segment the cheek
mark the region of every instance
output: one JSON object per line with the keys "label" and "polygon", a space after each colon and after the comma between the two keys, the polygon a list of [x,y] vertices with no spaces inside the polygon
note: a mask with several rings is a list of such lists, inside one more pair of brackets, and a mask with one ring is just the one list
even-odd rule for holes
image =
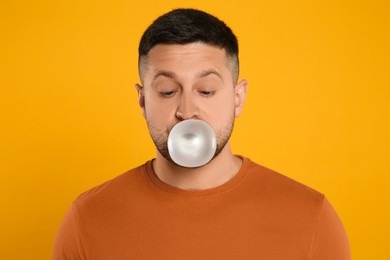
{"label": "cheek", "polygon": [[233,98],[229,96],[225,96],[224,98],[218,99],[213,102],[208,110],[208,116],[210,120],[210,123],[214,124],[216,128],[220,128],[225,126],[226,124],[231,122],[232,119],[234,119],[235,109],[234,104],[234,100]]}
{"label": "cheek", "polygon": [[147,121],[155,127],[161,129],[163,129],[169,126],[175,118],[175,109],[172,107],[175,105],[154,98],[154,99],[146,95],[145,100],[145,117]]}
{"label": "cheek", "polygon": [[227,115],[232,113],[233,110],[234,112],[235,102],[234,96],[233,94],[229,92],[219,97],[213,103],[213,104],[218,112],[222,115]]}

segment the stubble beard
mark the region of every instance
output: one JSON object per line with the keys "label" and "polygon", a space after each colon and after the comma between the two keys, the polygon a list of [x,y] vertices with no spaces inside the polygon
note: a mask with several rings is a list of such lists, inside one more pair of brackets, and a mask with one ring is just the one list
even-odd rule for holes
{"label": "stubble beard", "polygon": [[[172,160],[172,159],[169,153],[168,146],[168,140],[169,132],[165,131],[158,130],[157,128],[153,127],[151,123],[147,120],[148,129],[152,139],[156,147],[159,152],[166,160],[175,165],[179,167],[183,167]],[[210,162],[220,154],[228,142],[231,136],[234,126],[234,116],[227,125],[215,131],[216,137],[216,142],[217,144],[216,151],[212,159],[208,163]]]}

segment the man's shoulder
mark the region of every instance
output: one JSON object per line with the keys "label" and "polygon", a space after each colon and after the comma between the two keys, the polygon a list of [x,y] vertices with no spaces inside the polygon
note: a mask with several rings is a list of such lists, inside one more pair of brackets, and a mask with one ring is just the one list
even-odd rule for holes
{"label": "man's shoulder", "polygon": [[281,200],[292,203],[299,203],[303,202],[306,206],[309,203],[313,203],[313,205],[318,205],[323,203],[325,196],[320,192],[305,184],[279,172],[261,165],[252,161],[248,159],[250,166],[248,170],[248,174],[247,181],[249,183],[257,189],[261,189],[266,196],[275,200]]}
{"label": "man's shoulder", "polygon": [[125,172],[92,188],[80,194],[73,203],[80,205],[81,204],[94,204],[95,201],[100,203],[106,200],[112,200],[116,198],[122,198],[125,194],[134,192],[134,187],[141,184],[141,183],[145,182],[145,178],[146,172],[145,168],[148,162],[147,163],[140,165]]}

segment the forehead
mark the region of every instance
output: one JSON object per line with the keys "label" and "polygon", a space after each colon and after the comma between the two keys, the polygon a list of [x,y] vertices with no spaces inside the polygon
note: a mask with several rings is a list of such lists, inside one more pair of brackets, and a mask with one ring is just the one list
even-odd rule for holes
{"label": "forehead", "polygon": [[224,70],[228,70],[227,57],[225,50],[217,47],[202,43],[191,43],[186,45],[172,44],[167,45],[165,44],[157,45],[151,49],[147,57],[141,58],[140,68],[142,76],[144,76],[158,72],[160,70],[164,70],[187,73],[197,70],[211,69],[220,70],[222,74]]}
{"label": "forehead", "polygon": [[226,53],[224,49],[220,48],[207,44],[199,42],[184,44],[161,44],[157,45],[151,49],[148,55],[149,60],[155,60],[174,59],[184,55],[190,57],[194,55],[203,58],[219,58],[226,59]]}

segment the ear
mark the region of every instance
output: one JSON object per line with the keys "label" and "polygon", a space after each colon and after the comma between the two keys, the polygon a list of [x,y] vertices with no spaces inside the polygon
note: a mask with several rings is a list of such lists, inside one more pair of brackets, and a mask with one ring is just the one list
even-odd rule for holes
{"label": "ear", "polygon": [[135,83],[135,87],[138,93],[138,101],[140,108],[141,106],[143,116],[145,119],[145,101],[144,90],[143,86],[142,86],[137,83],[136,85]]}
{"label": "ear", "polygon": [[235,87],[234,92],[235,90],[235,116],[236,118],[240,116],[241,113],[245,102],[248,85],[247,81],[245,80],[241,80]]}

